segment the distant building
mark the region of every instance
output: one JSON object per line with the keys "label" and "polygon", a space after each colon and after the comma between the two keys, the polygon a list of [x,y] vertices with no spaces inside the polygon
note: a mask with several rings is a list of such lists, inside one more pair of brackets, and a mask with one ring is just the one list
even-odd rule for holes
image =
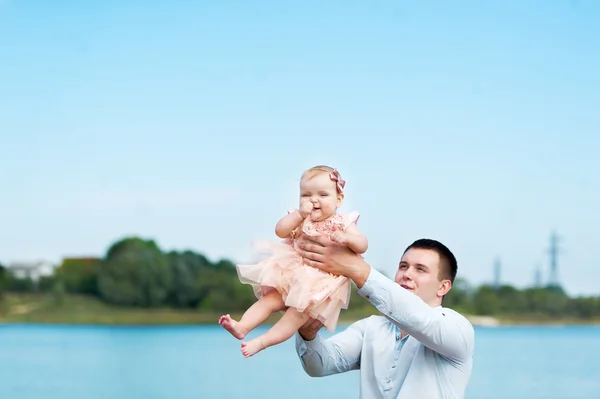
{"label": "distant building", "polygon": [[502,267],[500,258],[499,257],[495,259],[494,264],[494,277],[493,286],[496,290],[500,288],[501,284],[501,269]]}
{"label": "distant building", "polygon": [[48,277],[54,275],[55,265],[50,262],[46,261],[35,261],[33,262],[14,262],[7,265],[7,271],[12,275],[17,278],[30,278],[33,282],[37,283],[43,277]]}

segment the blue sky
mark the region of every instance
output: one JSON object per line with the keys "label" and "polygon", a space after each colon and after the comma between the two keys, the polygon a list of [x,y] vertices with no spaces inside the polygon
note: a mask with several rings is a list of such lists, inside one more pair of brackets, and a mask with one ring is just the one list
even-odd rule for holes
{"label": "blue sky", "polygon": [[275,222],[297,202],[297,183],[304,168],[323,163],[337,167],[348,183],[343,211],[359,210],[359,226],[371,240],[366,260],[391,275],[404,248],[415,239],[428,236],[445,242],[459,258],[459,275],[475,285],[492,280],[494,258],[501,257],[503,281],[522,287],[533,283],[534,268],[540,265],[546,278],[549,235],[554,228],[561,237],[560,278],[570,294],[600,294],[600,230],[600,117],[597,111],[600,101],[600,5],[591,1],[321,2],[169,2],[115,1],[94,2],[1,0],[0,13],[0,263],[41,258],[58,262],[63,256],[102,255],[113,241],[130,234],[155,239],[164,250],[191,248],[210,257],[249,261],[251,240],[274,237]]}

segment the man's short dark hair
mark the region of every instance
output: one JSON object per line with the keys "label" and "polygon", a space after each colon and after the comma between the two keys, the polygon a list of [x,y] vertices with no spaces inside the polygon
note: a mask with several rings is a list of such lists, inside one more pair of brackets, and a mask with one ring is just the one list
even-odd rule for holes
{"label": "man's short dark hair", "polygon": [[445,245],[438,241],[431,239],[418,239],[407,247],[404,252],[405,254],[410,248],[431,250],[437,253],[440,259],[440,268],[438,278],[441,280],[448,279],[453,283],[457,273],[457,262],[455,257],[451,251]]}

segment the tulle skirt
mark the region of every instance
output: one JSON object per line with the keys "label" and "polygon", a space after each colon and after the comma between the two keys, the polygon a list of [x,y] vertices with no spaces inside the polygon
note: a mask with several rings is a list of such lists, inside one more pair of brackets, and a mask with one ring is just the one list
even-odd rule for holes
{"label": "tulle skirt", "polygon": [[343,276],[337,276],[303,264],[302,260],[290,240],[283,241],[261,241],[255,243],[255,248],[260,252],[267,255],[265,259],[255,264],[247,265],[237,265],[237,273],[241,282],[252,286],[256,297],[260,298],[273,290],[277,290],[281,295],[286,307],[292,307],[322,322],[329,332],[335,331],[341,309],[347,309],[349,304],[351,289],[350,280]]}

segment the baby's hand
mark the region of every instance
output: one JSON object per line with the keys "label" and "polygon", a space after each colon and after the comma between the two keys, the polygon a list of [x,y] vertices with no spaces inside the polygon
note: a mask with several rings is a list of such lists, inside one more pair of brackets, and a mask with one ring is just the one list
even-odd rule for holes
{"label": "baby's hand", "polygon": [[349,240],[348,236],[345,232],[341,231],[336,231],[331,234],[331,240],[341,245],[347,245]]}
{"label": "baby's hand", "polygon": [[299,210],[300,214],[301,214],[302,218],[305,218],[312,212],[313,208],[313,204],[311,202],[307,202],[303,204],[302,205]]}

